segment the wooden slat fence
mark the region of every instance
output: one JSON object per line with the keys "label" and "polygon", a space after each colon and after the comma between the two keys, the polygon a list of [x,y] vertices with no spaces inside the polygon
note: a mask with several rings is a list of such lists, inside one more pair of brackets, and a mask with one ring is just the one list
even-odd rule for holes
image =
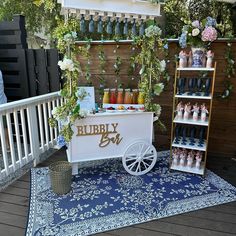
{"label": "wooden slat fence", "polygon": [[32,96],[41,95],[60,90],[60,78],[59,69],[57,64],[59,59],[59,55],[57,50],[55,49],[28,49],[27,51],[26,49],[27,64],[29,80],[29,89],[30,87],[29,95]]}
{"label": "wooden slat fence", "polygon": [[0,69],[3,73],[5,92],[9,101],[13,101],[33,96],[45,94],[60,90],[60,77],[59,70],[57,65],[59,56],[57,49],[27,49],[27,38],[25,26],[25,20],[24,16],[18,15],[13,17],[13,21],[6,21],[0,22]]}

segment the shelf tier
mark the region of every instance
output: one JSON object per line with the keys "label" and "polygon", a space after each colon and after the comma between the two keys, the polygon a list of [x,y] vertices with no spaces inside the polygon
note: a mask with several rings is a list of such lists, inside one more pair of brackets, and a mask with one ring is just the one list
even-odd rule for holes
{"label": "shelf tier", "polygon": [[173,170],[175,170],[185,172],[196,174],[203,175],[204,173],[204,163],[201,163],[200,167],[199,169],[195,167],[195,162],[193,162],[193,167],[184,166],[176,165],[171,164],[171,165],[170,169]]}
{"label": "shelf tier", "polygon": [[175,123],[184,124],[196,125],[203,126],[208,126],[209,124],[208,119],[205,120],[207,121],[200,121],[202,120],[194,121],[192,118],[187,120],[182,119],[178,119],[176,116],[173,122]]}
{"label": "shelf tier", "polygon": [[176,98],[180,98],[195,99],[200,99],[211,100],[212,98],[211,94],[208,96],[204,96],[204,92],[201,92],[200,95],[196,95],[196,93],[193,93],[193,95],[188,95],[188,92],[183,93],[185,94],[180,95],[176,94],[175,96]]}
{"label": "shelf tier", "polygon": [[181,137],[180,140],[178,143],[174,143],[176,142],[176,138],[174,138],[174,141],[172,143],[172,147],[184,148],[186,149],[195,150],[202,151],[206,151],[206,143],[205,139],[203,144],[199,148],[198,144],[199,146],[199,139],[194,139],[194,145],[190,145],[191,141],[190,143],[190,138],[186,138],[186,142],[185,143],[187,144],[182,144],[183,140]]}
{"label": "shelf tier", "polygon": [[200,67],[186,67],[182,68],[178,67],[177,70],[178,71],[213,71],[216,69],[212,68]]}

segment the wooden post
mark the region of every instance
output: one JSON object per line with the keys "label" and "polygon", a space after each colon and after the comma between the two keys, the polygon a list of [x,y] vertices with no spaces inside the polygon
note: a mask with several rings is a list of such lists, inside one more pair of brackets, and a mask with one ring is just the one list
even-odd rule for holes
{"label": "wooden post", "polygon": [[34,161],[34,165],[36,166],[39,161],[40,148],[39,143],[39,136],[37,120],[36,109],[35,105],[31,105],[31,106],[27,108],[27,114],[29,129],[30,145],[31,149],[32,157]]}

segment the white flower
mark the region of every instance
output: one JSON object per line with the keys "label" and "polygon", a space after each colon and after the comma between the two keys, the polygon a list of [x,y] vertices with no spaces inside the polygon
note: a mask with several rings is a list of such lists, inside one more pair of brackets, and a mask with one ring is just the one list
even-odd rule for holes
{"label": "white flower", "polygon": [[192,36],[194,36],[194,37],[198,35],[199,35],[200,31],[198,28],[196,28],[192,30]]}
{"label": "white flower", "polygon": [[72,31],[71,34],[73,38],[77,38],[77,33],[74,31]]}
{"label": "white flower", "polygon": [[52,109],[51,113],[53,116],[56,114],[57,110],[56,106],[54,109],[53,107],[53,111]]}
{"label": "white flower", "polygon": [[81,117],[86,117],[88,113],[89,112],[85,109],[80,109],[79,114]]}
{"label": "white flower", "polygon": [[69,118],[67,118],[59,121],[61,126],[64,126],[69,124]]}
{"label": "white flower", "polygon": [[64,58],[63,61],[59,61],[58,64],[60,66],[61,70],[65,70],[74,71],[75,69],[73,61],[70,59]]}
{"label": "white flower", "polygon": [[165,60],[161,60],[163,61],[160,61],[160,71],[163,72],[164,71],[166,67],[166,63]]}

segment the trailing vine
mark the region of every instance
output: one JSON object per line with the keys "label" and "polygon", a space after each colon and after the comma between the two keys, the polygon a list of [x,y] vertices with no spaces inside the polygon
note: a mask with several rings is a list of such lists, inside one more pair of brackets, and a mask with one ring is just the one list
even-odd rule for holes
{"label": "trailing vine", "polygon": [[60,45],[64,45],[66,53],[63,60],[59,61],[58,64],[63,72],[63,75],[66,79],[63,89],[59,91],[59,95],[64,99],[64,103],[60,106],[53,109],[52,114],[52,118],[49,118],[49,124],[51,127],[55,127],[59,124],[60,132],[58,138],[58,145],[63,146],[71,140],[73,133],[72,126],[75,120],[83,118],[87,116],[87,111],[80,109],[78,102],[82,100],[87,95],[85,91],[81,90],[78,90],[78,79],[82,74],[80,64],[77,59],[79,48],[75,46],[75,42],[77,37],[77,32],[68,32],[58,39],[61,41]]}
{"label": "trailing vine", "polygon": [[91,46],[91,40],[87,40],[85,47],[84,45],[83,56],[85,56],[87,62],[85,68],[85,79],[87,80],[88,84],[91,84],[91,56],[90,52]]}
{"label": "trailing vine", "polygon": [[235,74],[235,59],[233,55],[232,48],[232,44],[233,43],[229,42],[227,44],[226,53],[225,51],[226,67],[225,72],[226,76],[225,76],[226,78],[224,82],[225,88],[220,98],[227,99],[231,96],[233,89],[233,85],[231,81],[231,79]]}
{"label": "trailing vine", "polygon": [[137,53],[136,42],[133,42],[131,45],[131,49],[130,64],[128,68],[128,75],[132,81],[133,80],[134,80],[136,75],[135,74],[137,68],[137,64],[136,64],[135,60]]}
{"label": "trailing vine", "polygon": [[154,102],[154,97],[160,95],[164,88],[164,84],[161,82],[168,80],[169,77],[165,69],[166,68],[166,64],[165,60],[160,60],[159,57],[160,54],[164,55],[164,47],[163,42],[161,38],[161,29],[156,26],[149,26],[145,31],[145,35],[137,40],[137,45],[142,49],[135,58],[135,62],[141,66],[139,73],[141,77],[139,84],[139,88],[144,94],[145,106],[145,110],[154,112],[157,117],[159,117],[161,113],[161,109],[160,105]]}
{"label": "trailing vine", "polygon": [[116,56],[116,58],[115,62],[113,66],[114,67],[114,71],[116,75],[115,83],[118,83],[118,87],[122,87],[122,85],[120,81],[120,73],[122,62],[121,57],[118,55],[117,54],[118,49],[120,48],[120,45],[118,45],[118,40],[116,40],[117,44],[116,43],[116,47],[113,51]]}
{"label": "trailing vine", "polygon": [[[99,67],[99,95],[101,96],[103,95],[103,91],[105,86],[105,77],[104,77],[106,72],[105,68],[106,62],[106,58],[104,50],[102,45],[99,45],[98,51]],[[101,98],[100,99],[101,101]]]}

